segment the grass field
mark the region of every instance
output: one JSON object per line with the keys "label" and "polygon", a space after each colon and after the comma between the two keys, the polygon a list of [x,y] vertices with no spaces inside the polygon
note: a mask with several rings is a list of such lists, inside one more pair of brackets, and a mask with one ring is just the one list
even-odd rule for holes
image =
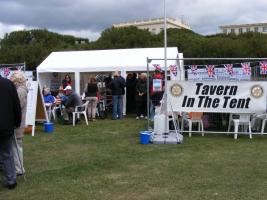
{"label": "grass field", "polygon": [[24,150],[26,174],[26,182],[22,177],[18,177],[18,186],[13,192],[0,187],[0,200],[62,200],[66,199],[71,200],[89,199],[106,200],[146,200],[150,199],[197,200],[217,200],[221,199],[230,200],[267,199],[267,136],[254,136],[252,140],[245,136],[241,136],[235,141],[232,136],[220,135],[207,135],[203,137],[195,134],[192,138],[184,137],[184,143],[179,145],[139,145],[139,132],[145,128],[146,121],[137,121],[133,117],[119,121],[105,120],[99,120],[86,126],[83,122],[76,127],[56,125],[54,133],[50,134],[42,132],[42,126],[37,126],[36,137],[25,136],[24,143]]}

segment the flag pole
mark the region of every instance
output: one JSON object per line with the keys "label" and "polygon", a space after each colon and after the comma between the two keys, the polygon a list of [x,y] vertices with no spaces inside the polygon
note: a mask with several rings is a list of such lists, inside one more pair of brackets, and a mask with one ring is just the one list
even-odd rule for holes
{"label": "flag pole", "polygon": [[165,114],[165,133],[166,135],[169,131],[168,130],[168,125],[166,125],[170,122],[168,120],[167,103],[167,90],[166,92],[167,86],[167,28],[166,11],[166,0],[164,0],[164,58],[165,72],[164,83],[165,87],[164,92],[164,100],[163,104],[164,102]]}

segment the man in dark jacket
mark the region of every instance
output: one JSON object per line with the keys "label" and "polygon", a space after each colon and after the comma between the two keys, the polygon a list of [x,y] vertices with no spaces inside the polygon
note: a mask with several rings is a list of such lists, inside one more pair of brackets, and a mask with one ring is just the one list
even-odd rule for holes
{"label": "man in dark jacket", "polygon": [[112,107],[113,105],[112,114],[112,119],[114,120],[118,119],[122,119],[123,100],[123,96],[125,93],[125,79],[122,77],[120,75],[118,71],[115,71],[113,75],[114,77],[112,81],[110,83],[110,88],[112,92]]}
{"label": "man in dark jacket", "polygon": [[12,141],[14,138],[14,128],[19,127],[21,122],[21,112],[20,103],[16,88],[10,80],[2,78],[0,74],[0,159],[5,176],[6,181],[5,186],[9,189],[14,189],[16,186],[16,174],[13,155],[12,146]]}

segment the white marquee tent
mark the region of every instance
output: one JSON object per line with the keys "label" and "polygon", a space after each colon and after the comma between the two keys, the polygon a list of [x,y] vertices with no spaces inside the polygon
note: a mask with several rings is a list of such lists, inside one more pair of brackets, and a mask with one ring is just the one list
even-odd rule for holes
{"label": "white marquee tent", "polygon": [[[83,51],[74,51],[56,52],[52,52],[37,68],[37,77],[40,84],[42,88],[45,85],[51,87],[55,78],[62,79],[67,72],[73,74],[74,86],[76,92],[81,94],[80,86],[81,88],[80,79],[81,73],[86,72],[94,73],[97,72],[112,72],[117,70],[122,72],[123,76],[128,72],[141,72],[147,70],[147,58],[164,58],[164,48],[138,48],[136,49],[123,49],[105,50]],[[175,47],[167,47],[167,58],[174,58],[181,57],[184,55],[178,53],[178,49]],[[164,60],[153,60],[149,65],[149,70],[153,71],[154,69],[153,64],[158,64],[162,67],[164,67]],[[178,65],[176,60],[171,60],[167,62],[167,65]],[[60,76],[61,73],[65,74],[62,76]]]}

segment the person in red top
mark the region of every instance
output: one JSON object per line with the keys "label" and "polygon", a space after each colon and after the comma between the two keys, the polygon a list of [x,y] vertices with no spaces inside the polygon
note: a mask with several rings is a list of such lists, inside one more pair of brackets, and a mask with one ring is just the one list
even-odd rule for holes
{"label": "person in red top", "polygon": [[[164,78],[162,74],[162,72],[160,68],[156,68],[154,74],[152,76],[150,83],[150,120],[153,120],[155,113],[155,107],[159,106],[161,105],[160,101],[162,100],[164,92],[164,81],[163,83]],[[158,86],[157,84],[157,87],[153,86],[153,84],[155,81],[156,80],[160,80],[162,81],[157,81],[162,85]],[[158,90],[155,90],[156,89]]]}
{"label": "person in red top", "polygon": [[71,86],[72,82],[71,81],[71,77],[67,74],[66,76],[65,74],[65,77],[62,81],[63,90],[64,88],[65,90],[66,86]]}

